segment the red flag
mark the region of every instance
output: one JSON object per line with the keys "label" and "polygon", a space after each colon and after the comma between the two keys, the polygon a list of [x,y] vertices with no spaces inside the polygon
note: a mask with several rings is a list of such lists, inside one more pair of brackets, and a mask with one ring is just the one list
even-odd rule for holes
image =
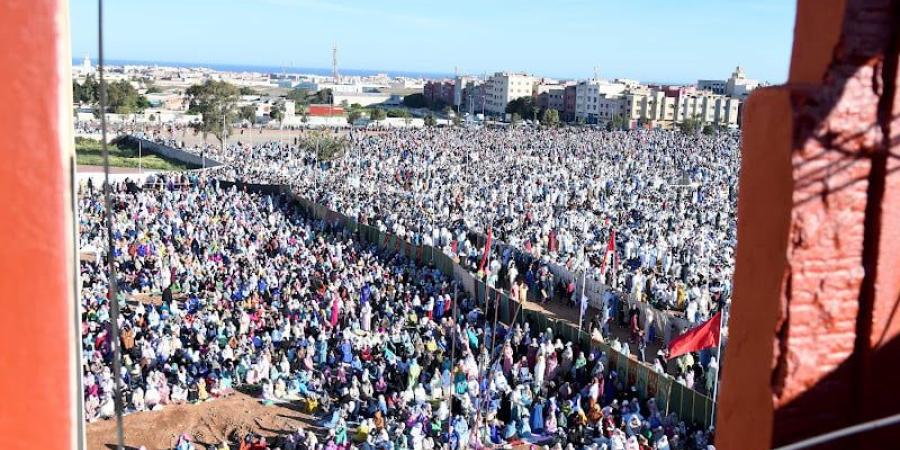
{"label": "red flag", "polygon": [[492,229],[488,228],[487,236],[482,258],[479,270],[483,270],[486,265],[488,257],[490,252],[492,239]]}
{"label": "red flag", "polygon": [[669,359],[691,352],[697,351],[718,345],[720,337],[721,311],[720,311],[706,322],[698,326],[671,340],[669,344]]}
{"label": "red flag", "polygon": [[613,228],[610,232],[610,237],[608,242],[607,249],[601,262],[601,273],[606,274],[606,267],[608,255],[612,252],[615,256],[615,231]]}

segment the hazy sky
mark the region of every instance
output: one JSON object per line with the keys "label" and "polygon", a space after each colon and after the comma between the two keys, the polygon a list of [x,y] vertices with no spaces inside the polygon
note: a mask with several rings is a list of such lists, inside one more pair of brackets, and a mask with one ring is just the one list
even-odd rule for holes
{"label": "hazy sky", "polygon": [[[787,78],[795,10],[794,0],[276,0],[106,0],[105,5],[105,50],[107,59],[309,67],[330,67],[332,42],[339,46],[339,66],[346,68],[452,73],[456,65],[461,72],[478,73],[505,70],[527,71],[540,75],[570,78],[590,77],[596,65],[602,77],[625,77],[644,81],[691,82],[701,78],[726,79],[738,63],[744,67],[749,77],[780,83]],[[97,56],[97,0],[71,0],[73,57]]]}

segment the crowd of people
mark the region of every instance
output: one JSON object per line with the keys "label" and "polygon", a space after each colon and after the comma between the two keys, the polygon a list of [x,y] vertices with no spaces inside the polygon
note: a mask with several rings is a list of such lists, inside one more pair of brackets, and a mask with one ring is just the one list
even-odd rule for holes
{"label": "crowd of people", "polygon": [[[144,184],[116,183],[112,197],[114,259],[120,296],[109,298],[109,278],[101,259],[81,261],[81,290],[84,403],[87,420],[107,419],[115,415],[115,379],[109,322],[111,302],[118,302],[125,412],[156,410],[167,404],[206,401],[244,387],[258,387],[265,402],[296,402],[323,416],[324,436],[298,429],[270,443],[258,438],[241,446],[249,448],[316,449],[322,448],[425,449],[448,446],[455,449],[534,443],[554,448],[639,449],[707,449],[713,433],[657,408],[654,398],[640,398],[624,377],[609,366],[608,354],[561,340],[549,330],[533,330],[528,323],[494,327],[485,308],[434,267],[423,266],[389,250],[362,244],[345,230],[311,218],[288,196],[255,194],[219,183],[218,176],[261,177],[283,163],[297,172],[289,177],[297,189],[345,210],[352,208],[350,187],[341,187],[328,170],[313,168],[301,150],[267,144],[245,155],[246,164],[235,156],[230,167],[202,174],[156,175]],[[422,183],[409,177],[410,200],[396,198],[397,215],[391,215],[387,198],[360,191],[358,216],[392,229],[406,227],[425,241],[433,237],[405,209],[418,193],[437,190],[436,177]],[[99,188],[84,183],[78,195],[80,244],[105,249],[104,202]],[[334,169],[353,176],[352,164],[360,164],[362,180],[381,172],[375,155],[329,162]],[[411,145],[383,163],[406,167],[405,159],[419,157]],[[386,190],[400,189],[403,171]],[[498,221],[498,236],[512,237]],[[322,183],[301,180],[309,175]]]}
{"label": "crowd of people", "polygon": [[[225,149],[211,145],[189,150],[212,155],[229,166],[220,170],[223,177],[249,182],[291,184],[331,209],[414,242],[437,246],[448,253],[474,258],[481,249],[467,238],[474,232],[484,235],[490,228],[494,238],[545,264],[552,264],[572,274],[585,275],[659,309],[683,312],[691,324],[707,320],[730,296],[736,226],[736,183],[740,162],[738,133],[725,132],[712,136],[656,131],[606,132],[587,129],[539,129],[427,128],[351,135],[345,156],[331,161],[317,161],[314,152],[292,140],[250,145],[246,135],[231,136],[232,144]],[[159,132],[154,137],[171,145],[178,139]]]}

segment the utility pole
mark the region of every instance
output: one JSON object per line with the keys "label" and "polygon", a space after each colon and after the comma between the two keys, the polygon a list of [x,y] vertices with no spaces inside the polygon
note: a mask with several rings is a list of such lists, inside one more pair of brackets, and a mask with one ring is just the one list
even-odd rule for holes
{"label": "utility pole", "polygon": [[334,84],[339,84],[340,80],[338,69],[338,51],[336,43],[333,43],[332,50],[332,76]]}

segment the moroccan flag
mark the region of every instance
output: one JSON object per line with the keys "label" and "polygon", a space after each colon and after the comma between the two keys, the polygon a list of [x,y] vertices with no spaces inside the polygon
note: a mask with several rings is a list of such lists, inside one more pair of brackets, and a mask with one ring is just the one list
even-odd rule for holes
{"label": "moroccan flag", "polygon": [[487,236],[482,258],[479,270],[483,270],[486,266],[491,247],[492,239],[492,229],[488,228]]}
{"label": "moroccan flag", "polygon": [[669,344],[669,359],[691,352],[697,351],[718,345],[720,337],[721,310],[708,321],[698,326],[671,340]]}
{"label": "moroccan flag", "polygon": [[615,231],[613,228],[610,232],[610,236],[607,247],[601,262],[601,273],[605,274],[606,270],[607,258],[611,252],[615,258]]}

